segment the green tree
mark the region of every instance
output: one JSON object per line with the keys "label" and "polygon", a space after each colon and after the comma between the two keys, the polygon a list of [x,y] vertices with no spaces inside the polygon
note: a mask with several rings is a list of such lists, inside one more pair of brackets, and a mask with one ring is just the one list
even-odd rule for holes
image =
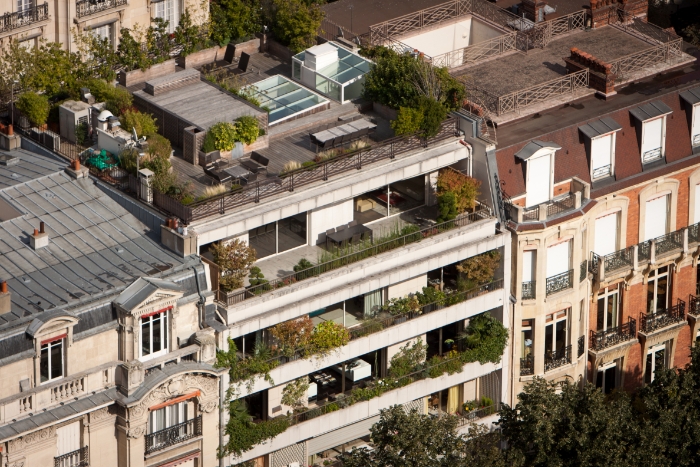
{"label": "green tree", "polygon": [[261,29],[260,14],[260,4],[258,0],[217,0],[211,2],[210,7],[211,22],[210,33],[213,41],[223,47],[230,42],[234,42],[242,38],[249,36],[253,34]]}
{"label": "green tree", "polygon": [[120,41],[117,49],[117,53],[120,65],[127,71],[138,69],[148,69],[152,65],[152,61],[149,57],[147,48],[143,46],[144,38],[144,32],[136,26],[133,31],[127,28],[121,28],[120,33]]}
{"label": "green tree", "polygon": [[423,137],[428,138],[436,136],[440,131],[442,122],[444,121],[447,115],[447,108],[441,103],[435,100],[426,97],[420,98],[419,111],[423,116],[420,127]]}
{"label": "green tree", "polygon": [[309,47],[316,45],[316,36],[320,27],[324,16],[324,12],[317,2],[306,2],[302,0],[272,0],[272,15],[273,21],[271,29],[275,37],[290,48],[294,53],[300,52]]}
{"label": "green tree", "polygon": [[43,126],[47,121],[49,114],[50,107],[49,102],[46,96],[38,94],[34,92],[25,92],[19,96],[16,103],[16,107],[25,115],[34,126]]}
{"label": "green tree", "polygon": [[157,126],[154,118],[149,114],[140,112],[136,110],[127,110],[121,115],[120,122],[122,126],[126,131],[130,132],[135,129],[138,137],[144,136],[150,136],[157,133]]}
{"label": "green tree", "polygon": [[204,38],[200,26],[194,24],[189,9],[185,9],[185,12],[181,15],[179,23],[174,32],[175,43],[183,48],[182,49],[180,54],[184,57],[196,51],[203,46],[203,40]]}
{"label": "green tree", "polygon": [[397,118],[389,123],[397,136],[416,133],[420,129],[423,122],[423,114],[418,108],[404,107],[400,107],[397,113]]}

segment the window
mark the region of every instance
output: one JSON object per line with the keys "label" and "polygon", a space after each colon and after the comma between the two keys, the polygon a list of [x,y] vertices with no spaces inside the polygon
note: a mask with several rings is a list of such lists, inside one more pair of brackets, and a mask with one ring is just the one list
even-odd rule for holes
{"label": "window", "polygon": [[601,389],[604,394],[610,394],[617,386],[617,361],[615,361],[599,368],[597,374],[596,383],[596,387]]}
{"label": "window", "polygon": [[179,9],[179,2],[176,0],[163,0],[155,4],[155,17],[168,21],[167,32],[169,33],[173,33],[178,25],[180,16],[178,11]]}
{"label": "window", "polygon": [[654,313],[663,311],[668,307],[669,285],[669,266],[664,266],[664,267],[651,271],[649,275],[647,286],[648,286],[647,299],[647,309],[649,313]]}
{"label": "window", "polygon": [[547,278],[555,276],[568,272],[570,269],[570,241],[564,241],[547,248]]}
{"label": "window", "polygon": [[668,343],[663,343],[652,347],[648,350],[646,358],[645,376],[644,377],[645,383],[651,383],[655,378],[657,371],[662,371],[666,368],[667,364],[666,360],[667,356],[666,348]]}
{"label": "window", "polygon": [[664,125],[665,117],[659,117],[654,119],[645,121],[642,124],[642,147],[641,145],[642,163],[648,163],[661,159],[663,156],[663,147]]}
{"label": "window", "polygon": [[644,240],[650,240],[664,235],[668,232],[669,194],[667,193],[657,197],[646,201],[645,210],[645,220],[644,224],[645,228],[644,236]]}
{"label": "window", "polygon": [[525,359],[531,356],[533,351],[533,331],[532,327],[533,321],[531,320],[522,320],[521,343],[521,358]]}
{"label": "window", "polygon": [[102,26],[96,27],[89,30],[92,35],[102,40],[106,40],[109,44],[113,44],[112,32],[113,28],[113,24],[107,24]]}
{"label": "window", "polygon": [[545,335],[545,364],[549,363],[553,367],[559,366],[564,362],[559,362],[569,356],[566,354],[568,329],[567,324],[568,314],[568,310],[563,310],[546,316]]}
{"label": "window", "polygon": [[32,0],[17,0],[17,11],[19,12],[26,11],[32,9],[34,5],[34,1]]}
{"label": "window", "polygon": [[613,169],[615,137],[615,133],[612,133],[594,138],[591,141],[591,174],[592,180],[602,179],[613,174]]}
{"label": "window", "polygon": [[595,239],[594,252],[600,256],[604,256],[617,251],[618,247],[617,241],[618,235],[618,222],[620,211],[619,211],[602,216],[596,219],[595,224]]}
{"label": "window", "polygon": [[44,383],[64,376],[64,356],[63,351],[65,334],[56,338],[46,341],[42,341],[41,347],[40,364],[40,382]]}
{"label": "window", "polygon": [[81,444],[80,437],[80,422],[76,422],[63,426],[56,429],[57,443],[57,458],[54,463],[56,467],[71,467],[81,465],[81,455],[80,450]]}
{"label": "window", "polygon": [[184,401],[151,411],[149,418],[149,426],[148,433],[151,434],[183,423],[188,420],[188,401]]}
{"label": "window", "polygon": [[168,314],[166,309],[147,316],[142,316],[141,321],[141,357],[146,357],[149,359],[167,353],[168,345],[168,327],[167,320]]}
{"label": "window", "polygon": [[307,242],[307,216],[305,212],[297,215],[264,225],[249,231],[249,240],[250,246],[256,250],[256,256],[259,259],[305,245]]}
{"label": "window", "polygon": [[522,274],[522,299],[535,299],[535,288],[536,284],[535,280],[536,250],[527,250],[523,251]]}
{"label": "window", "polygon": [[692,146],[700,146],[700,104],[695,104],[692,109],[691,135]]}
{"label": "window", "polygon": [[538,157],[528,159],[527,174],[526,207],[531,207],[549,201],[552,197],[553,167],[553,153],[548,153]]}
{"label": "window", "polygon": [[605,288],[598,296],[597,315],[597,331],[603,331],[620,326],[619,306],[620,298],[618,286]]}

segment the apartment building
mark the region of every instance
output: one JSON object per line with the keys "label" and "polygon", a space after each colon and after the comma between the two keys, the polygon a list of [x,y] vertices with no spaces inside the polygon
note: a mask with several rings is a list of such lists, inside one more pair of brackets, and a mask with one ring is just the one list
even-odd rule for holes
{"label": "apartment building", "polygon": [[1,0],[0,5],[0,47],[5,46],[14,40],[18,40],[22,46],[34,47],[42,40],[61,43],[67,51],[76,51],[73,31],[88,32],[109,40],[115,47],[119,42],[119,36],[121,28],[148,27],[154,18],[161,18],[169,21],[169,31],[173,31],[179,22],[180,16],[187,8],[193,15],[194,21],[203,21],[208,14],[208,2],[202,3],[195,0],[162,0],[158,1],[108,0],[61,0],[51,1],[31,0]]}
{"label": "apartment building", "polygon": [[[221,383],[219,370],[212,368],[216,353],[215,331],[210,325],[215,309],[204,266],[197,257],[182,258],[161,247],[152,231],[122,205],[134,207],[128,200],[111,199],[80,165],[67,166],[66,162],[24,140],[25,148],[0,153],[0,376],[0,463],[3,467],[38,466],[125,466],[168,465],[189,466],[216,465],[219,441]],[[143,210],[138,217],[157,226],[162,221]]]}

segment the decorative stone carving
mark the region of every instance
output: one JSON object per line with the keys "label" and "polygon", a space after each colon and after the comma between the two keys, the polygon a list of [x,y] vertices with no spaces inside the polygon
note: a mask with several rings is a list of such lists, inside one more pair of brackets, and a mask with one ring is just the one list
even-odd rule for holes
{"label": "decorative stone carving", "polygon": [[23,441],[26,446],[32,445],[47,440],[56,436],[56,430],[55,426],[53,426],[31,433],[23,437]]}
{"label": "decorative stone carving", "polygon": [[10,467],[24,467],[25,464],[25,460],[18,460],[20,461],[15,461],[7,465]]}
{"label": "decorative stone carving", "polygon": [[109,417],[110,416],[109,409],[107,406],[96,411],[90,413],[90,421],[93,422],[97,421],[102,420]]}
{"label": "decorative stone carving", "polygon": [[141,425],[128,429],[127,432],[127,437],[130,438],[139,438],[143,436],[145,434],[146,430],[146,425]]}
{"label": "decorative stone carving", "polygon": [[132,360],[132,361],[123,363],[120,367],[122,372],[122,380],[121,387],[128,395],[141,385],[143,382],[145,373],[144,372],[143,364],[137,360]]}
{"label": "decorative stone carving", "polygon": [[198,409],[202,412],[207,413],[211,413],[218,405],[217,401],[215,400],[211,400],[213,401],[208,401],[200,404]]}
{"label": "decorative stone carving", "polygon": [[211,407],[209,402],[202,402],[202,407],[206,407],[209,413],[217,407],[218,393],[218,379],[212,376],[187,374],[176,377],[171,380],[166,382],[154,389],[144,397],[138,405],[129,408],[130,420],[136,420],[144,416],[147,412],[149,407],[162,403],[172,398],[200,390],[205,398],[215,398]]}

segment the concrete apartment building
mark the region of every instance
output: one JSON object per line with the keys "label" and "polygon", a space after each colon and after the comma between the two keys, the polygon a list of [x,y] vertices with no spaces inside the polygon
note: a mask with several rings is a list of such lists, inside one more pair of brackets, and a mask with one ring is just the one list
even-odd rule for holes
{"label": "concrete apartment building", "polygon": [[195,21],[206,18],[208,14],[208,2],[205,6],[196,0],[164,0],[156,1],[144,0],[140,1],[124,0],[55,0],[51,1],[31,0],[1,0],[0,5],[0,47],[5,46],[13,40],[18,40],[23,46],[34,47],[42,40],[61,43],[67,51],[76,51],[73,29],[84,33],[89,31],[103,38],[107,38],[115,47],[119,42],[120,28],[148,27],[154,18],[162,18],[169,21],[169,29],[173,31],[186,7],[192,13]]}
{"label": "concrete apartment building", "polygon": [[0,153],[0,401],[0,463],[3,467],[56,466],[121,466],[169,465],[188,466],[215,465],[219,436],[220,371],[212,368],[216,349],[214,331],[207,323],[215,309],[212,293],[208,290],[205,267],[197,257],[180,258],[160,246],[150,229],[109,196],[87,174],[87,169],[67,167],[66,162],[39,149],[40,153],[21,149]]}

